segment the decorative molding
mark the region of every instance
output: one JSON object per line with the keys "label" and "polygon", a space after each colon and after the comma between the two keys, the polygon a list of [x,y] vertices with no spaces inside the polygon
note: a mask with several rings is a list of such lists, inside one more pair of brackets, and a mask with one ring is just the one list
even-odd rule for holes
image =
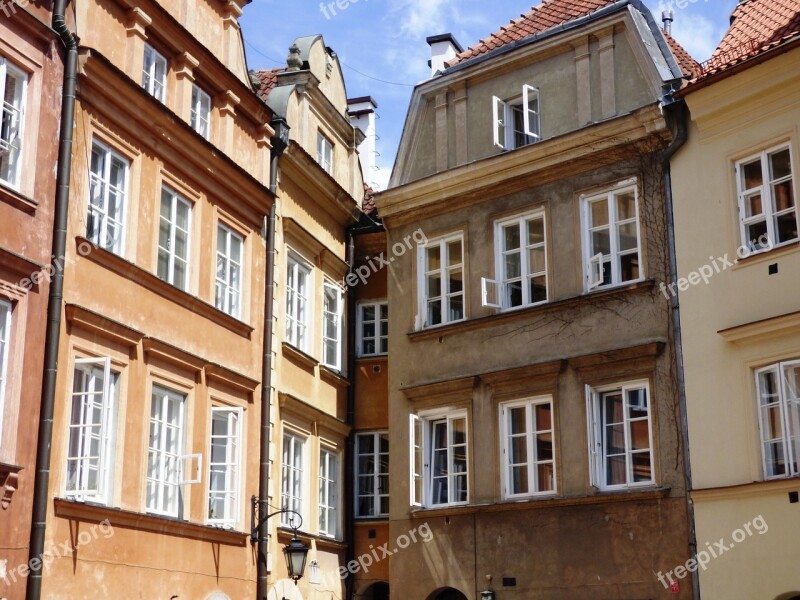
{"label": "decorative molding", "polygon": [[3,486],[0,490],[0,506],[4,511],[9,507],[14,493],[18,488],[19,479],[18,474],[22,467],[4,463],[0,463],[0,486]]}
{"label": "decorative molding", "polygon": [[319,363],[315,358],[303,351],[297,348],[288,342],[284,341],[282,344],[282,352],[283,356],[304,367],[312,371],[314,370]]}
{"label": "decorative molding", "polygon": [[175,75],[180,80],[186,78],[191,81],[195,80],[193,72],[199,65],[199,61],[188,52],[185,52],[173,58]]}
{"label": "decorative molding", "polygon": [[559,376],[567,367],[567,360],[563,359],[520,367],[495,371],[478,375],[480,381],[492,387],[492,400],[501,401],[541,393],[551,392],[557,389]]}
{"label": "decorative molding", "polygon": [[748,496],[765,496],[771,494],[780,494],[795,491],[800,491],[800,478],[792,477],[727,486],[702,489],[694,489],[689,493],[694,501],[719,500],[729,500],[736,501]]}
{"label": "decorative molding", "polygon": [[399,388],[410,401],[417,401],[426,399],[435,398],[437,403],[446,403],[452,401],[463,401],[472,398],[473,391],[479,381],[478,377],[474,376],[470,376],[460,378],[437,382],[404,387]]}
{"label": "decorative molding", "polygon": [[337,371],[326,365],[320,363],[320,378],[340,389],[349,387],[351,385],[349,380],[340,372]]}
{"label": "decorative molding", "polygon": [[227,116],[234,117],[236,113],[236,107],[240,104],[241,100],[240,97],[230,90],[226,90],[215,97],[215,102],[222,116]]}
{"label": "decorative molding", "polygon": [[239,391],[247,394],[250,402],[253,403],[253,394],[260,384],[260,381],[256,380],[217,364],[206,364],[204,367],[205,375],[208,380],[216,380]]}
{"label": "decorative molding", "polygon": [[142,343],[145,354],[151,357],[155,357],[191,372],[198,374],[202,371],[208,363],[202,358],[187,352],[177,347],[155,338],[145,338]]}
{"label": "decorative molding", "polygon": [[716,332],[728,342],[735,343],[751,343],[759,341],[764,338],[780,335],[797,335],[800,331],[800,311],[789,313],[743,324],[724,329]]}
{"label": "decorative molding", "polygon": [[66,304],[65,309],[65,319],[73,327],[78,327],[127,347],[133,347],[145,337],[144,333],[102,315],[87,308],[74,304]]}
{"label": "decorative molding", "polygon": [[143,40],[147,40],[146,28],[151,25],[152,20],[140,7],[135,7],[127,12],[125,25],[128,37],[137,36]]}
{"label": "decorative molding", "polygon": [[348,436],[352,428],[342,420],[290,394],[278,391],[278,403],[281,410],[282,420],[284,413],[290,413],[301,419],[305,420],[312,424],[311,430],[317,436],[320,427],[328,430],[344,438]]}

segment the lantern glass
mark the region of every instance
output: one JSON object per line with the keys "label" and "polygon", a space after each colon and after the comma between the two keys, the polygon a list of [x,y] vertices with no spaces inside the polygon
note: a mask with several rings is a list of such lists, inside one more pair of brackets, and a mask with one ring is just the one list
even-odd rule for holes
{"label": "lantern glass", "polygon": [[307,555],[309,548],[295,536],[288,545],[284,547],[283,551],[286,559],[288,575],[296,581],[302,577],[304,572]]}

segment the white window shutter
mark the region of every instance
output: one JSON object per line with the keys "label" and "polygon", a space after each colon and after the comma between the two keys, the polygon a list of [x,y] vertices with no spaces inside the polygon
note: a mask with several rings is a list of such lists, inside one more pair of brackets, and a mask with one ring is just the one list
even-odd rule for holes
{"label": "white window shutter", "polygon": [[[525,134],[536,139],[540,137],[539,133],[538,94],[538,89],[526,84],[523,87],[523,117]],[[532,108],[532,102],[536,102],[536,109]]]}
{"label": "white window shutter", "polygon": [[[201,479],[202,463],[202,453],[197,453],[195,454],[189,454],[181,456],[181,470],[180,485],[193,484],[200,483]],[[192,463],[194,463],[194,468],[192,468]]]}
{"label": "white window shutter", "polygon": [[410,463],[409,467],[410,485],[410,503],[412,506],[419,505],[418,499],[417,488],[418,483],[416,478],[415,468],[417,456],[417,446],[421,444],[419,433],[419,416],[412,414],[410,417]]}
{"label": "white window shutter", "polygon": [[600,457],[599,453],[601,444],[598,426],[597,404],[595,401],[596,395],[590,386],[586,385],[585,387],[587,418],[587,434],[588,441],[590,481],[591,485],[600,489]]}
{"label": "white window shutter", "polygon": [[481,281],[481,288],[482,306],[500,309],[502,307],[501,303],[499,282],[482,276]]}
{"label": "white window shutter", "polygon": [[588,282],[587,289],[590,291],[600,286],[603,281],[602,271],[603,257],[603,253],[598,253],[589,259],[587,266],[587,278]]}
{"label": "white window shutter", "polygon": [[494,135],[493,140],[495,146],[505,150],[506,147],[505,143],[506,131],[505,117],[506,113],[506,103],[499,98],[495,96],[493,98],[493,125]]}

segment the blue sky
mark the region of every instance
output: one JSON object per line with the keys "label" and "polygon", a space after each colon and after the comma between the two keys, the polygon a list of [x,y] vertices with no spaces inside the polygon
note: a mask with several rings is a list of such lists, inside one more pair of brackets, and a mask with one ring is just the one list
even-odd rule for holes
{"label": "blue sky", "polygon": [[[320,0],[254,0],[245,10],[241,20],[249,69],[284,67],[288,48],[296,37],[321,33],[327,44],[336,51],[342,64],[349,97],[371,95],[378,103],[378,170],[371,178],[383,188],[388,182],[413,86],[431,75],[427,63],[431,52],[424,38],[447,31],[453,34],[465,48],[532,8],[532,0],[339,0],[345,9],[323,7]],[[673,35],[699,62],[708,59],[727,28],[730,14],[738,0],[644,0],[658,20],[665,4],[671,3],[675,16]]]}

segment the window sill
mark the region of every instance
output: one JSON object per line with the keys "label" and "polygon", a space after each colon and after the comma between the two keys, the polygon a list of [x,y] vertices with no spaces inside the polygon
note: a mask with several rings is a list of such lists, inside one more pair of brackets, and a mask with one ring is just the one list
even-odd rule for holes
{"label": "window sill", "polygon": [[372,516],[355,516],[354,521],[356,525],[367,525],[375,523],[380,524],[384,523],[388,523],[389,519],[389,515],[387,513],[386,515]]}
{"label": "window sill", "polygon": [[732,269],[734,271],[757,264],[761,264],[765,262],[773,261],[795,252],[800,248],[800,241],[794,241],[782,245],[769,250],[753,254],[741,259],[737,258],[734,263]]}
{"label": "window sill", "polygon": [[167,299],[172,301],[245,338],[250,339],[255,328],[242,321],[231,316],[196,296],[181,290],[173,286],[155,275],[122,257],[102,248],[96,247],[88,240],[81,236],[75,238],[76,248],[84,243],[91,245],[92,251],[83,257],[89,259]]}
{"label": "window sill", "polygon": [[350,382],[341,371],[328,366],[329,365],[320,364],[320,377],[337,387],[345,388],[350,386]]}
{"label": "window sill", "polygon": [[118,527],[161,534],[174,535],[197,540],[218,543],[230,546],[245,547],[250,536],[246,533],[203,524],[199,524],[180,520],[175,518],[142,513],[100,505],[79,502],[63,498],[54,498],[54,513],[58,517],[99,523],[104,520],[108,520],[112,527]]}
{"label": "window sill", "polygon": [[537,312],[544,314],[565,309],[585,303],[596,303],[600,299],[612,299],[634,293],[649,293],[655,288],[655,280],[649,279],[634,283],[603,290],[595,291],[564,299],[509,311],[504,311],[473,319],[464,320],[454,323],[421,330],[408,332],[407,335],[411,341],[421,341],[469,331],[523,318]]}
{"label": "window sill", "polygon": [[382,353],[384,354],[361,355],[356,357],[356,361],[358,362],[381,361],[388,361],[388,353]]}
{"label": "window sill", "polygon": [[460,505],[438,508],[417,508],[410,511],[410,518],[424,518],[440,516],[450,516],[472,514],[483,512],[498,512],[516,510],[558,508],[572,506],[593,505],[611,503],[655,500],[668,497],[671,487],[649,487],[648,488],[604,491],[590,495],[567,497],[552,497],[530,498],[522,500],[505,500],[491,503]]}
{"label": "window sill", "polygon": [[17,209],[33,216],[39,206],[38,202],[23,195],[13,188],[2,182],[0,182],[0,201],[4,202]]}
{"label": "window sill", "polygon": [[301,365],[313,370],[319,363],[315,358],[288,342],[284,341],[282,344],[283,355],[301,364]]}
{"label": "window sill", "polygon": [[[317,548],[320,548],[337,551],[345,550],[348,545],[341,540],[323,535],[309,533],[301,530],[297,530],[297,534],[298,538],[305,542],[315,540]],[[282,543],[287,542],[295,535],[295,530],[284,525],[279,525],[277,532],[278,541]]]}

